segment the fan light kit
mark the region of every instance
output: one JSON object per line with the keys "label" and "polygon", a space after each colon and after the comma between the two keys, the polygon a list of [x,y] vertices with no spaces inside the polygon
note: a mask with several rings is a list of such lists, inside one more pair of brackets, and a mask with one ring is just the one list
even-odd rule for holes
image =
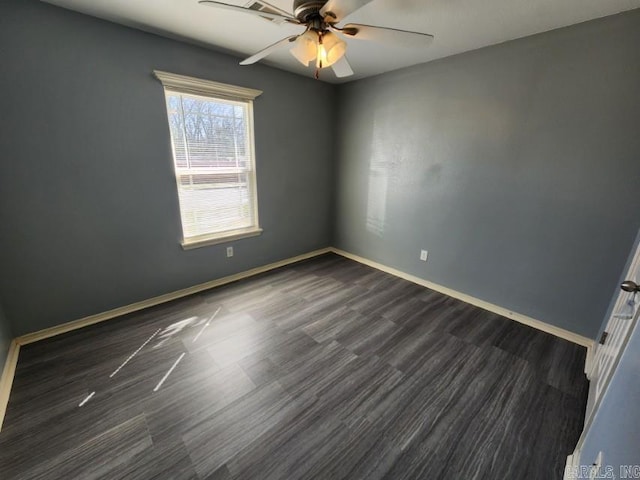
{"label": "fan light kit", "polygon": [[281,22],[285,22],[306,27],[301,34],[287,37],[269,46],[239,63],[243,65],[249,65],[257,62],[278,49],[289,47],[291,54],[304,65],[308,66],[315,60],[315,77],[318,78],[320,69],[331,67],[337,77],[347,77],[354,73],[345,56],[347,45],[345,39],[351,38],[376,41],[384,43],[397,43],[416,48],[428,46],[434,38],[428,34],[383,27],[358,24],[347,24],[341,28],[337,24],[347,16],[373,0],[294,0],[293,6],[294,16],[289,16],[242,7],[211,0],[200,0],[199,4],[246,13]]}
{"label": "fan light kit", "polygon": [[343,57],[346,51],[346,42],[342,40],[334,33],[330,31],[323,32],[319,32],[309,29],[296,40],[291,50],[292,55],[304,65],[308,66],[311,61],[316,60],[316,67],[319,69],[330,66],[334,64]]}

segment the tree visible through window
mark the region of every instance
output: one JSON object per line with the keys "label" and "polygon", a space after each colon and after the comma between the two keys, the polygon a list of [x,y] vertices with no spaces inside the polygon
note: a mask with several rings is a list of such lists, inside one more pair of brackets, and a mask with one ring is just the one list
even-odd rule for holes
{"label": "tree visible through window", "polygon": [[184,244],[197,243],[242,236],[259,233],[252,131],[252,102],[242,99],[237,100],[182,91],[165,85],[165,92],[181,215]]}

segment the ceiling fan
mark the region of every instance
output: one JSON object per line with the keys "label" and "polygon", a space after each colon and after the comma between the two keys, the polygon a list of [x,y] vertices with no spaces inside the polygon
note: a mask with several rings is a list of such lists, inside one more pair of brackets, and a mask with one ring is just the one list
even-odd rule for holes
{"label": "ceiling fan", "polygon": [[199,0],[200,4],[247,13],[281,22],[285,22],[306,27],[303,33],[284,38],[240,62],[241,65],[249,65],[257,62],[280,48],[289,47],[291,54],[306,67],[315,59],[315,77],[318,78],[320,69],[331,67],[337,77],[347,77],[354,73],[345,56],[347,45],[343,38],[352,38],[389,43],[394,43],[417,47],[424,47],[431,43],[433,36],[428,34],[383,27],[350,23],[341,27],[337,25],[347,16],[373,0],[293,0],[293,16],[284,15],[252,9],[211,0]]}

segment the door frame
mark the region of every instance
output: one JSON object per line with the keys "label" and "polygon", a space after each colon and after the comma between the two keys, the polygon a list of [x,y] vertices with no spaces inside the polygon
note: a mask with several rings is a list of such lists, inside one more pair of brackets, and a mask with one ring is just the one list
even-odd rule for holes
{"label": "door frame", "polygon": [[[607,392],[612,379],[616,371],[620,361],[628,345],[629,340],[638,326],[640,318],[640,309],[639,307],[632,319],[627,335],[622,341],[620,348],[612,366],[610,375],[605,380],[601,395],[595,401],[588,415],[585,419],[584,426],[573,453],[567,457],[564,475],[564,480],[570,480],[576,477],[571,476],[572,467],[579,467],[581,464],[581,451],[594,419]],[[588,378],[594,366],[593,361],[599,344],[598,340],[607,327],[610,319],[614,312],[619,293],[619,284],[625,280],[637,254],[640,255],[640,230],[639,230],[634,241],[626,262],[611,300],[604,318],[606,322],[599,331],[592,349],[588,349],[585,364],[585,373]],[[589,395],[593,390],[589,388]]]}

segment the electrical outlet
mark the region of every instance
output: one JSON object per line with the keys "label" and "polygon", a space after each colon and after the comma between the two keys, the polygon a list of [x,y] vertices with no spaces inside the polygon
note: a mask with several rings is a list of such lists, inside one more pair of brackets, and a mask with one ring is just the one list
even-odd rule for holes
{"label": "electrical outlet", "polygon": [[234,253],[233,246],[228,246],[226,249],[226,256],[229,257],[233,257]]}
{"label": "electrical outlet", "polygon": [[420,260],[426,262],[428,257],[428,251],[426,250],[421,250],[420,255]]}

